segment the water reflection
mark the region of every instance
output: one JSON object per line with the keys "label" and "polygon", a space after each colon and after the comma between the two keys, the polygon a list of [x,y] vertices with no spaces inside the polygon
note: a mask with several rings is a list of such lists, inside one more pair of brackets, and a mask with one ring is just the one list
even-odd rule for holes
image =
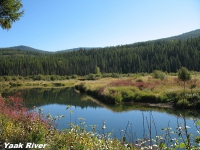
{"label": "water reflection", "polygon": [[[30,108],[33,106],[41,107],[47,105],[51,104],[70,105],[77,107],[85,108],[90,107],[92,108],[103,107],[106,109],[116,112],[131,111],[131,110],[150,111],[165,112],[172,115],[179,116],[182,114],[182,110],[178,109],[170,108],[158,107],[154,106],[150,106],[143,104],[130,104],[132,103],[124,104],[112,105],[104,104],[97,100],[85,94],[78,93],[72,88],[35,88],[31,89],[23,89],[19,90],[15,89],[15,90],[10,89],[9,91],[4,91],[2,94],[3,97],[6,97],[10,95],[13,95],[18,92],[21,92],[22,96],[23,99],[26,107]],[[186,116],[189,117],[199,117],[200,112],[198,111],[200,110],[196,110],[192,109],[194,110],[187,110],[186,112]]]}
{"label": "water reflection", "polygon": [[[29,89],[10,91],[4,91],[1,96],[5,97],[10,95],[14,95],[17,91],[21,92],[24,102],[25,106],[31,109],[34,106],[43,108],[45,114],[51,113],[52,116],[61,115],[65,115],[65,118],[59,121],[57,128],[62,129],[69,127],[68,124],[70,122],[76,124],[80,124],[78,118],[81,117],[86,119],[87,130],[91,130],[90,125],[98,125],[97,130],[99,132],[101,132],[102,121],[106,121],[106,131],[110,132],[114,131],[114,135],[119,138],[121,133],[122,135],[128,124],[133,129],[132,132],[135,133],[134,136],[142,138],[143,134],[148,134],[148,124],[152,123],[152,136],[156,136],[156,133],[163,134],[160,129],[165,128],[169,125],[174,130],[176,130],[178,122],[183,124],[183,120],[180,116],[180,114],[183,114],[183,111],[171,108],[152,107],[144,105],[129,104],[119,105],[106,105],[84,94],[77,93],[73,88],[50,88],[46,89],[42,88],[37,88],[33,89]],[[192,133],[196,135],[196,130],[193,124],[193,121],[188,118],[193,117],[199,117],[200,112],[192,110],[188,110],[184,113],[187,118],[187,125],[193,127],[188,130]],[[72,105],[67,111],[66,109],[67,105]],[[145,129],[146,133],[143,133]]]}
{"label": "water reflection", "polygon": [[25,106],[29,108],[31,108],[34,106],[40,107],[51,104],[70,105],[77,107],[75,106],[77,106],[82,108],[93,107],[93,108],[100,107],[98,104],[93,101],[88,100],[84,100],[84,95],[82,94],[77,94],[74,90],[73,88],[35,88],[31,89],[25,89],[17,91],[15,90],[16,91],[3,92],[1,96],[6,97],[10,95],[14,95],[17,92],[21,92],[21,95],[24,101]]}

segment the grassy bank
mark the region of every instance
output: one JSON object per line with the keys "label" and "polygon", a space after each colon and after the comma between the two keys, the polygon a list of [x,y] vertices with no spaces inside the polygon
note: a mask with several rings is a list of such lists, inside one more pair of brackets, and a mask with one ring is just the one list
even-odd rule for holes
{"label": "grassy bank", "polygon": [[23,79],[23,80],[18,79],[20,80],[12,80],[4,81],[0,81],[0,87],[1,85],[0,93],[6,89],[10,89],[10,88],[14,89],[15,88],[19,89],[30,88],[47,88],[51,87],[49,88],[56,87],[54,88],[59,87],[71,87],[75,85],[78,81],[77,79],[73,79],[57,80],[53,81],[39,80]]}
{"label": "grassy bank", "polygon": [[46,87],[44,88],[53,87],[70,87],[75,86],[76,89],[87,94],[91,95],[105,103],[116,104],[124,103],[128,102],[145,103],[151,103],[158,104],[158,106],[166,107],[173,106],[182,108],[183,107],[192,108],[200,106],[200,73],[196,72],[191,72],[192,79],[186,82],[185,93],[183,92],[184,82],[178,79],[178,77],[176,73],[167,74],[163,72],[159,71],[155,71],[150,74],[145,73],[133,74],[122,74],[110,73],[97,75],[95,74],[91,74],[84,76],[80,76],[74,75],[70,76],[42,75],[36,75],[27,77],[15,76],[1,76],[0,79],[0,87],[1,85],[0,94],[3,90],[11,88],[9,87],[20,89],[18,88]]}
{"label": "grassy bank", "polygon": [[[183,94],[183,82],[179,80],[177,76],[173,76],[169,75],[162,79],[156,79],[149,75],[145,76],[141,76],[116,78],[104,78],[97,80],[87,81],[83,81],[76,84],[75,88],[80,91],[88,94],[93,96],[106,103],[116,104],[129,102],[144,103],[163,103],[168,105],[172,105],[176,107],[180,107],[184,106],[189,108],[196,107],[200,107],[200,89],[199,85],[200,85],[199,75],[193,75],[193,80],[186,82],[186,90]],[[195,89],[190,87],[195,84]]]}

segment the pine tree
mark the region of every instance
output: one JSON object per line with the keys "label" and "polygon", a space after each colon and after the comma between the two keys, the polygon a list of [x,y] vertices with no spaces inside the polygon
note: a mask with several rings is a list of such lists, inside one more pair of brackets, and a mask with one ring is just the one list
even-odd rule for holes
{"label": "pine tree", "polygon": [[23,5],[22,6],[21,0],[0,0],[0,26],[4,29],[10,29],[12,27],[12,23],[20,19],[21,16],[23,15],[24,11],[22,10],[21,9]]}

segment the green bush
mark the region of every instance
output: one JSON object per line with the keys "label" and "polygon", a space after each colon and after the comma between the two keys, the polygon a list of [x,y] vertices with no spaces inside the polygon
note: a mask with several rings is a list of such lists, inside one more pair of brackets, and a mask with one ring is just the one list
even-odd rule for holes
{"label": "green bush", "polygon": [[152,77],[156,79],[164,80],[166,78],[166,74],[163,72],[159,70],[154,70],[152,74]]}
{"label": "green bush", "polygon": [[180,95],[176,92],[167,92],[166,94],[165,92],[166,98],[167,96],[168,101],[175,101],[175,102],[179,100],[180,99]]}
{"label": "green bush", "polygon": [[15,77],[14,75],[12,78],[13,81],[16,81],[17,79],[16,75]]}
{"label": "green bush", "polygon": [[112,73],[112,77],[115,78],[120,78],[122,76],[118,73]]}
{"label": "green bush", "polygon": [[95,74],[89,73],[91,74],[87,75],[87,80],[95,80],[96,78]]}
{"label": "green bush", "polygon": [[0,76],[0,82],[2,82],[6,80],[4,78]]}
{"label": "green bush", "polygon": [[78,77],[78,76],[74,74],[74,75],[71,76],[72,79],[77,79]]}
{"label": "green bush", "polygon": [[158,99],[157,98],[154,94],[141,92],[137,92],[139,93],[135,93],[135,99],[133,99],[137,102],[145,102],[152,103],[157,102]]}
{"label": "green bush", "polygon": [[4,80],[7,81],[11,81],[11,77],[9,76],[4,76]]}
{"label": "green bush", "polygon": [[121,93],[123,100],[123,102],[132,102],[134,98],[134,93],[131,91],[125,91]]}
{"label": "green bush", "polygon": [[103,78],[112,77],[112,73],[103,73],[102,76]]}
{"label": "green bush", "polygon": [[58,79],[57,78],[55,75],[52,75],[50,78],[50,80],[54,81]]}
{"label": "green bush", "polygon": [[37,74],[39,75],[34,75],[33,78],[35,80],[45,80],[45,76],[41,74]]}
{"label": "green bush", "polygon": [[187,99],[182,99],[178,100],[178,102],[176,103],[176,107],[181,108],[186,108],[190,106],[190,104]]}
{"label": "green bush", "polygon": [[23,80],[24,78],[21,76],[18,77],[19,80]]}

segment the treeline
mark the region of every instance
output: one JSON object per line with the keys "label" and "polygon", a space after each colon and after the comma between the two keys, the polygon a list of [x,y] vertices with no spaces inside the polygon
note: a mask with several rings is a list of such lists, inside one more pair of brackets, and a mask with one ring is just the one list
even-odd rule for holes
{"label": "treeline", "polygon": [[94,72],[97,65],[102,73],[132,73],[145,72],[149,73],[155,70],[160,70],[170,72],[176,72],[182,66],[187,67],[189,70],[200,71],[200,37],[195,38],[184,40],[173,40],[169,41],[163,40],[144,42],[134,44],[109,47],[88,50],[80,49],[79,51],[75,51],[62,53],[46,53],[30,52],[18,50],[4,49],[0,49],[0,75],[17,75],[24,76],[41,74],[46,75],[85,75]]}

